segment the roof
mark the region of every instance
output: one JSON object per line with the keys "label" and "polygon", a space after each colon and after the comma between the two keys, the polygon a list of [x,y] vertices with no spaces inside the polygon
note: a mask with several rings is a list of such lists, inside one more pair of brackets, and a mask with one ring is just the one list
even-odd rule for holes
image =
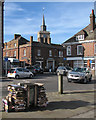
{"label": "roof", "polygon": [[79,35],[85,35],[85,39],[83,40],[94,40],[92,39],[96,38],[95,36],[94,38],[94,34],[96,34],[96,26],[95,24],[95,29],[92,31],[90,28],[90,24],[84,28],[77,33],[73,36],[64,42],[62,45],[64,45],[64,43],[77,42],[76,40],[76,36]]}
{"label": "roof", "polygon": [[33,46],[43,47],[52,48],[58,49],[56,48],[60,49],[64,49],[65,48],[61,45],[55,44],[50,44],[44,43],[33,41]]}

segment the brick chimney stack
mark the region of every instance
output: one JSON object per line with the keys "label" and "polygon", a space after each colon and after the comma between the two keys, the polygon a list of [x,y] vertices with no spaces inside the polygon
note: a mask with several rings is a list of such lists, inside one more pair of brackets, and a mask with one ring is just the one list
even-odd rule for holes
{"label": "brick chimney stack", "polygon": [[30,36],[30,44],[32,44],[33,40],[33,36]]}
{"label": "brick chimney stack", "polygon": [[94,30],[95,26],[95,17],[94,10],[92,8],[92,13],[90,15],[90,30]]}
{"label": "brick chimney stack", "polygon": [[14,39],[16,39],[22,35],[19,34],[14,34]]}

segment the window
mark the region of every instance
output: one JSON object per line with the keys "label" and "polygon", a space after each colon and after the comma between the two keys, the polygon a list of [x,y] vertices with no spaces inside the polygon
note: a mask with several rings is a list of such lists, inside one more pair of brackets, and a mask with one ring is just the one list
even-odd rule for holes
{"label": "window", "polygon": [[84,40],[84,35],[79,35],[77,36],[76,37],[77,42],[79,40]]}
{"label": "window", "polygon": [[16,57],[16,51],[14,51],[14,57]]}
{"label": "window", "polygon": [[94,46],[94,52],[96,55],[96,43]]}
{"label": "window", "polygon": [[78,45],[77,48],[77,55],[83,55],[83,46],[82,45]]}
{"label": "window", "polygon": [[16,47],[16,43],[14,43],[14,47]]}
{"label": "window", "polygon": [[71,46],[67,46],[67,54],[68,56],[71,55]]}
{"label": "window", "polygon": [[59,51],[59,57],[63,57],[63,51]]}
{"label": "window", "polygon": [[52,50],[49,50],[49,56],[52,56]]}
{"label": "window", "polygon": [[24,56],[26,56],[26,50],[24,48]]}
{"label": "window", "polygon": [[41,56],[41,51],[39,49],[37,52],[37,56]]}

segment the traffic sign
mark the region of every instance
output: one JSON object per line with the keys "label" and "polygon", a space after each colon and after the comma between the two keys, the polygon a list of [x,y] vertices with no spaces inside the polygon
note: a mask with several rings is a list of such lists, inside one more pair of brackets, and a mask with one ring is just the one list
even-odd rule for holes
{"label": "traffic sign", "polygon": [[92,60],[90,60],[90,65],[92,62]]}
{"label": "traffic sign", "polygon": [[6,57],[4,58],[6,62],[8,61],[8,57]]}

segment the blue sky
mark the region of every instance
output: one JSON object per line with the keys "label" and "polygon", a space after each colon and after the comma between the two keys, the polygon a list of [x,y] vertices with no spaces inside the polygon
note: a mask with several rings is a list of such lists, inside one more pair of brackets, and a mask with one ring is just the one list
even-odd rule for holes
{"label": "blue sky", "polygon": [[75,34],[80,30],[85,27],[90,23],[90,19],[89,17],[92,10],[93,8],[94,10],[94,3],[92,2],[44,2],[5,2],[4,21],[4,42],[7,42],[13,39],[15,34],[17,33],[20,34],[27,39],[30,40],[30,36],[33,36],[34,41],[37,41],[37,32],[40,31],[40,27],[42,23],[43,12],[43,8],[45,8],[44,13],[45,19],[45,23],[47,27],[47,29],[49,32],[50,30],[52,43],[61,44],[66,40]]}

